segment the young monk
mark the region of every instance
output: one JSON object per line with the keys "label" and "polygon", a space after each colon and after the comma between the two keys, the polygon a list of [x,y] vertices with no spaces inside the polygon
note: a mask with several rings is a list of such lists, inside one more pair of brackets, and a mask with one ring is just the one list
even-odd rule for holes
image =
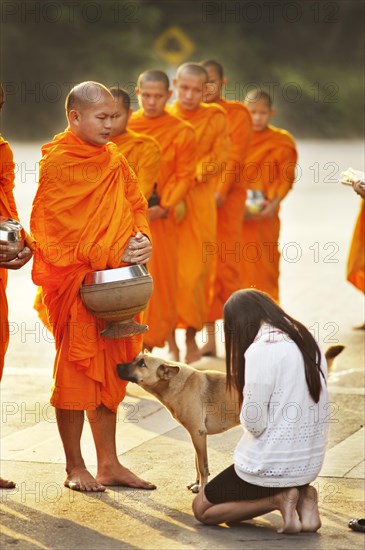
{"label": "young monk", "polygon": [[[151,254],[146,201],[141,193],[134,173],[116,146],[109,141],[115,109],[114,99],[107,88],[97,82],[84,82],[74,87],[66,98],[66,111],[69,127],[42,148],[43,158],[40,165],[40,180],[31,215],[31,230],[37,242],[32,275],[34,283],[42,287],[43,298],[55,337],[56,353],[51,403],[56,409],[56,418],[66,457],[66,487],[82,491],[104,491],[106,485],[120,485],[154,490],[155,485],[141,479],[120,464],[117,456],[115,438],[117,408],[125,395],[126,385],[117,377],[116,364],[122,359],[133,359],[143,346],[141,337],[104,340],[99,333],[105,324],[97,321],[84,306],[79,293],[83,279],[88,272],[148,262]],[[87,470],[81,453],[80,442],[84,420],[84,410],[90,422],[97,454],[97,473],[95,477]]]}
{"label": "young monk", "polygon": [[[164,346],[174,330],[177,322],[177,307],[178,245],[178,221],[175,215],[175,209],[186,196],[189,190],[194,185],[196,144],[194,131],[191,126],[166,111],[165,107],[172,93],[167,75],[160,70],[147,70],[139,76],[136,91],[140,108],[130,119],[129,127],[134,131],[153,136],[160,145],[161,151],[160,171],[156,191],[160,203],[149,207],[149,218],[154,247],[154,251],[149,267],[154,283],[154,291],[147,307],[146,320],[150,330],[144,334],[144,344],[150,349]],[[173,360],[179,360],[178,355],[173,355]]]}
{"label": "young monk", "polygon": [[[7,260],[10,249],[9,244],[5,241],[0,241],[0,381],[2,377],[5,355],[8,347],[9,341],[8,306],[6,294],[6,290],[8,275],[8,270],[15,270],[19,269],[29,261],[32,255],[31,247],[33,246],[32,240],[23,230],[23,237],[27,243],[23,250],[19,252],[16,258],[10,261]],[[9,218],[18,220],[18,213],[13,194],[15,174],[14,170],[15,166],[11,149],[7,141],[0,135],[0,217]],[[15,482],[0,477],[0,489],[10,489],[15,487]],[[0,83],[0,111],[5,103],[4,91]]]}
{"label": "young monk", "polygon": [[140,188],[146,199],[149,199],[156,187],[159,173],[161,152],[157,141],[152,137],[145,134],[140,134],[132,131],[127,125],[132,113],[130,97],[126,91],[120,88],[113,87],[109,90],[114,97],[116,110],[114,115],[112,131],[110,136],[112,141],[117,145],[119,149],[126,158],[129,164],[136,174]]}
{"label": "young monk", "polygon": [[252,136],[252,126],[251,117],[247,107],[238,101],[228,101],[222,98],[222,91],[227,82],[222,65],[214,60],[206,60],[201,63],[208,73],[207,92],[205,98],[206,103],[217,103],[226,111],[230,145],[226,168],[217,182],[216,194],[217,216],[217,267],[212,292],[212,301],[208,314],[206,327],[207,331],[207,342],[201,351],[205,355],[216,356],[216,330],[215,321],[223,318],[223,306],[232,293],[240,288],[240,272],[239,261],[242,220],[245,207],[246,193],[246,184],[244,180],[244,162]]}
{"label": "young monk", "polygon": [[[199,359],[202,355],[195,340],[196,332],[201,330],[207,318],[210,299],[210,277],[214,277],[216,256],[212,252],[216,242],[216,204],[215,191],[226,162],[229,146],[226,113],[219,105],[203,103],[208,76],[206,69],[197,63],[185,63],[178,68],[174,82],[177,98],[171,107],[171,112],[191,124],[195,129],[197,140],[197,151],[196,184],[187,197],[187,216],[180,226],[179,239],[179,264],[178,305],[179,321],[178,326],[186,329],[186,362],[190,363]],[[178,350],[174,338],[170,343],[171,351]]]}
{"label": "young monk", "polygon": [[280,203],[285,197],[291,188],[295,178],[295,169],[297,158],[297,152],[293,137],[287,131],[268,125],[275,113],[272,104],[272,98],[268,93],[260,89],[249,91],[244,102],[250,112],[253,125],[253,136],[246,159],[245,175],[248,189],[263,191],[265,198],[262,210],[256,214],[250,214],[246,209],[244,221],[242,227],[241,252],[241,288],[253,287],[266,292],[275,300],[279,302],[279,254],[278,245],[280,229],[279,209]]}

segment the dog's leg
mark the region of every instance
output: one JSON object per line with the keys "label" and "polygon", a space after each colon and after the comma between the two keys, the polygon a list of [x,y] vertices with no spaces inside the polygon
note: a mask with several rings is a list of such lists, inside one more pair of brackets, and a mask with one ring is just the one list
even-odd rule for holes
{"label": "dog's leg", "polygon": [[190,433],[193,444],[195,449],[196,455],[196,461],[198,481],[195,485],[191,485],[190,488],[193,493],[198,493],[201,488],[205,486],[208,480],[209,472],[208,466],[207,443],[207,433],[205,427],[199,429],[195,429]]}
{"label": "dog's leg", "polygon": [[200,478],[199,472],[198,457],[196,453],[195,454],[195,463],[196,473],[196,477],[195,481],[192,482],[187,485],[187,488],[191,490],[195,486],[199,486]]}

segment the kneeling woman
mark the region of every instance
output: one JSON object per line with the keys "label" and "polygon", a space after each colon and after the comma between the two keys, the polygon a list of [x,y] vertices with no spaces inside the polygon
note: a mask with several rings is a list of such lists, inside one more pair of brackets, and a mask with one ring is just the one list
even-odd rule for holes
{"label": "kneeling woman", "polygon": [[235,292],[226,303],[224,310],[224,324],[226,352],[227,386],[238,390],[241,401],[240,421],[245,431],[234,452],[234,464],[222,472],[202,489],[193,502],[193,510],[196,518],[204,524],[213,525],[251,519],[276,510],[280,511],[284,523],[279,533],[297,533],[303,531],[317,531],[321,525],[318,508],[316,489],[309,485],[319,474],[324,458],[328,428],[329,408],[329,398],[326,385],[327,375],[326,361],[311,333],[300,323],[288,315],[266,294],[253,290],[243,290]]}

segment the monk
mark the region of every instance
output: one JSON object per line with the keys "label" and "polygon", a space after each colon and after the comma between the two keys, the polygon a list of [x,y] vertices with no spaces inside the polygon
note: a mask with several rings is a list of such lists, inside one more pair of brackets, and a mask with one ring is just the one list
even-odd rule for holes
{"label": "monk", "polygon": [[[140,188],[145,198],[149,199],[157,183],[157,179],[159,171],[160,155],[160,149],[157,142],[149,136],[136,133],[127,128],[128,121],[132,113],[130,106],[130,96],[126,91],[117,87],[109,88],[115,100],[115,111],[113,121],[113,127],[109,138],[117,145],[120,151],[126,158],[129,164],[136,174]],[[34,305],[39,317],[45,326],[52,332],[52,330],[43,301],[41,288],[38,288],[35,299]]]}
{"label": "monk", "polygon": [[[354,229],[347,265],[347,280],[363,293],[365,293],[365,189],[363,186],[361,181],[355,181],[352,186],[355,192],[363,199],[360,207],[360,211]],[[365,323],[356,328],[361,330],[365,330]]]}
{"label": "monk", "polygon": [[[134,131],[149,135],[156,139],[161,149],[160,171],[156,189],[157,200],[148,210],[154,250],[149,266],[154,282],[154,291],[148,305],[145,318],[150,330],[144,334],[144,345],[150,350],[154,347],[163,347],[166,341],[170,339],[177,323],[178,291],[177,293],[179,251],[178,247],[179,219],[182,203],[195,182],[195,160],[196,142],[194,130],[190,125],[177,118],[166,110],[166,105],[172,93],[168,77],[162,70],[148,70],[139,75],[136,91],[138,98],[140,109],[132,115],[128,126]],[[178,355],[172,354],[173,360],[179,360]]]}
{"label": "monk", "polygon": [[[9,342],[8,306],[6,294],[6,290],[8,275],[8,270],[18,270],[28,262],[32,256],[32,252],[31,248],[33,245],[32,239],[23,231],[23,235],[26,245],[18,254],[16,258],[7,262],[7,256],[10,251],[9,244],[5,241],[0,241],[0,381],[2,377],[5,357]],[[13,161],[13,154],[8,142],[0,135],[0,216],[3,218],[11,218],[19,221],[17,209],[13,194],[15,175],[15,165]],[[0,477],[0,489],[10,489],[15,487],[15,482]],[[5,97],[3,88],[0,84],[0,111],[5,103]]]}
{"label": "monk", "polygon": [[[79,293],[83,279],[88,272],[148,262],[151,254],[150,233],[146,214],[147,203],[140,190],[134,173],[116,146],[109,141],[115,109],[114,98],[106,87],[96,82],[85,82],[73,87],[66,99],[67,129],[42,148],[43,158],[40,164],[40,179],[31,214],[31,230],[37,242],[32,274],[34,283],[42,287],[43,299],[53,330],[56,348],[51,404],[55,407],[58,427],[66,457],[66,488],[83,491],[104,491],[106,485],[120,485],[154,490],[155,485],[141,479],[119,463],[117,455],[115,437],[117,407],[125,396],[126,384],[118,378],[116,368],[117,362],[132,360],[141,349],[142,336],[112,340],[103,339],[99,331],[106,326],[104,322],[99,323],[84,306]],[[80,442],[84,420],[84,410],[89,418],[97,454],[97,473],[95,477],[87,470],[81,453]]]}
{"label": "monk", "polygon": [[222,91],[227,82],[222,65],[214,60],[206,60],[201,63],[208,73],[208,81],[205,99],[206,103],[215,103],[221,106],[226,112],[230,145],[226,167],[218,181],[215,192],[217,209],[217,266],[212,291],[212,300],[208,314],[206,327],[207,341],[201,351],[203,355],[216,356],[216,321],[223,318],[223,306],[232,293],[240,289],[240,270],[239,261],[242,219],[245,207],[246,193],[246,184],[244,180],[244,162],[252,136],[252,126],[251,117],[247,107],[238,101],[228,101],[222,97]]}
{"label": "monk", "polygon": [[[174,82],[177,98],[170,109],[171,113],[190,123],[195,129],[197,140],[197,151],[196,184],[187,197],[187,214],[179,230],[179,281],[178,288],[179,304],[178,308],[179,318],[178,327],[186,329],[186,362],[190,363],[201,358],[201,353],[195,339],[196,333],[202,329],[206,321],[211,298],[210,293],[211,287],[210,278],[214,278],[216,259],[216,222],[217,218],[215,193],[226,163],[229,145],[226,114],[223,108],[217,105],[203,103],[208,76],[206,69],[197,63],[185,63],[178,68]],[[172,351],[177,350],[176,341],[172,339],[169,344]]]}
{"label": "monk", "polygon": [[271,95],[260,89],[256,89],[249,92],[245,100],[245,104],[250,112],[253,125],[253,136],[246,159],[245,176],[249,189],[262,191],[265,196],[261,210],[255,214],[251,214],[246,207],[244,222],[242,226],[241,253],[241,288],[248,288],[252,287],[270,294],[275,301],[279,302],[279,261],[280,255],[278,250],[280,227],[279,209],[281,202],[292,187],[295,177],[295,170],[297,159],[297,153],[294,139],[287,131],[268,125],[274,114]]}
{"label": "monk", "polygon": [[111,87],[110,91],[115,100],[116,111],[114,115],[111,139],[118,147],[121,152],[126,158],[129,164],[136,174],[140,188],[146,199],[150,198],[154,190],[157,186],[157,182],[159,173],[161,152],[158,143],[153,137],[132,131],[127,125],[132,113],[130,96],[127,91],[117,87]]}

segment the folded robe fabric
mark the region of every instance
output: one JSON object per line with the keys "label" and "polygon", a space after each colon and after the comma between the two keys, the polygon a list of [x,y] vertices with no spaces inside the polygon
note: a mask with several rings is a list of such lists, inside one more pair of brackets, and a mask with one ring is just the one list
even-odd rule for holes
{"label": "folded robe fabric", "polygon": [[144,116],[142,109],[132,115],[129,125],[134,130],[154,137],[160,145],[161,153],[160,173],[156,190],[162,207],[170,209],[168,216],[151,222],[151,229],[154,246],[154,250],[149,264],[149,268],[154,280],[154,291],[146,311],[145,321],[149,326],[149,330],[144,336],[144,341],[148,347],[163,347],[166,340],[176,327],[178,302],[179,297],[177,289],[178,275],[178,260],[180,253],[178,245],[178,237],[180,230],[174,215],[174,207],[184,200],[194,184],[196,143],[195,132],[190,125],[165,111],[162,116],[151,118]]}
{"label": "folded robe fabric", "polygon": [[179,326],[184,328],[191,327],[199,331],[206,322],[210,300],[211,281],[214,277],[217,258],[215,248],[217,224],[217,217],[215,197],[215,192],[222,176],[227,158],[229,146],[226,116],[225,110],[215,104],[202,104],[195,110],[184,110],[178,102],[174,102],[169,110],[174,115],[188,122],[194,127],[197,141],[196,162],[196,184],[189,193],[186,200],[187,206],[187,214],[179,229],[179,260],[178,293],[179,299],[178,306]]}
{"label": "folded robe fabric", "polygon": [[357,288],[365,294],[365,200],[362,200],[362,202],[354,230],[347,264],[347,279]]}
{"label": "folded robe fabric", "polygon": [[223,318],[223,306],[232,293],[240,289],[240,245],[242,226],[242,221],[245,207],[246,191],[246,183],[244,171],[245,161],[252,136],[252,125],[250,112],[242,103],[235,101],[229,101],[221,99],[218,104],[227,112],[227,119],[229,138],[229,149],[226,167],[223,171],[216,190],[225,201],[217,210],[217,266],[211,292],[212,299],[207,319],[208,323]]}
{"label": "folded robe fabric", "polygon": [[[286,131],[269,125],[266,130],[259,132],[254,132],[246,159],[244,172],[248,189],[262,190],[269,202],[278,196],[281,201],[292,187],[295,177],[295,168],[297,160],[297,153],[293,137]],[[279,260],[280,256],[278,246],[279,242],[280,224],[278,211],[273,217],[261,221],[244,220],[242,227],[240,258],[242,288],[248,288],[252,287],[270,294],[274,300],[279,301]]]}
{"label": "folded robe fabric", "polygon": [[141,337],[105,341],[100,335],[101,324],[84,306],[79,293],[79,289],[86,274],[91,271],[124,266],[121,257],[130,237],[139,231],[150,236],[146,215],[147,203],[140,191],[134,174],[124,157],[113,143],[98,147],[87,144],[75,136],[70,130],[65,130],[42,148],[43,157],[40,164],[40,180],[31,215],[31,232],[37,242],[32,273],[33,282],[42,287],[43,299],[54,334],[56,347],[56,355],[54,373],[54,386],[50,402],[59,408],[94,409],[102,403],[114,411],[124,396],[126,383],[118,379],[116,372],[116,362],[132,360],[141,348]]}
{"label": "folded robe fabric", "polygon": [[[13,154],[8,142],[4,140],[0,135],[0,216],[19,220],[13,192],[15,175],[15,165],[13,159]],[[0,267],[0,381],[2,376],[5,355],[9,342],[8,311],[8,307],[6,295],[6,289],[8,274],[8,270]],[[27,233],[23,230],[22,235],[28,247],[33,248],[34,242]]]}
{"label": "folded robe fabric", "polygon": [[160,148],[156,140],[150,136],[132,131],[128,128],[126,132],[112,138],[112,140],[117,146],[119,150],[126,158],[130,166],[134,171],[137,177],[140,188],[146,199],[150,197],[158,180],[161,153]]}

